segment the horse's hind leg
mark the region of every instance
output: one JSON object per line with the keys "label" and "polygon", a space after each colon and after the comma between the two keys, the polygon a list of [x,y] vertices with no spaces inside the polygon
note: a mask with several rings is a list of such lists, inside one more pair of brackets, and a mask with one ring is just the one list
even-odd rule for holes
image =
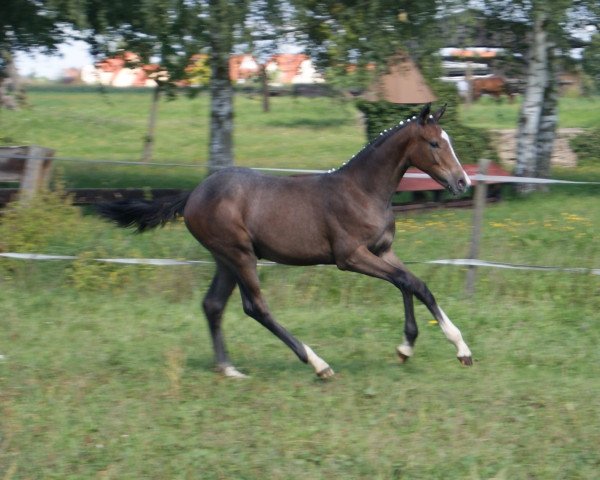
{"label": "horse's hind leg", "polygon": [[312,349],[298,340],[283,327],[277,323],[270,312],[261,292],[259,281],[256,271],[256,258],[250,258],[238,264],[237,276],[242,298],[243,307],[246,314],[255,319],[285,343],[297,356],[302,362],[311,364],[319,378],[326,378],[331,377],[334,373],[327,363],[314,353]]}
{"label": "horse's hind leg", "polygon": [[214,351],[216,365],[216,369],[226,376],[240,378],[246,377],[241,373],[232,365],[227,352],[223,338],[221,326],[223,313],[227,302],[236,284],[235,277],[227,268],[217,261],[217,268],[210,287],[202,303],[203,309],[208,322]]}

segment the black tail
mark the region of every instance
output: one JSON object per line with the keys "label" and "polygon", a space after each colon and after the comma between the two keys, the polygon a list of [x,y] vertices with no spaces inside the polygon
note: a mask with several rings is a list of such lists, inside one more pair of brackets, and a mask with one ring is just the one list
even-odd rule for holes
{"label": "black tail", "polygon": [[187,192],[174,197],[170,197],[165,199],[147,200],[123,200],[101,204],[97,206],[97,212],[102,216],[113,221],[122,227],[126,227],[137,226],[137,231],[140,232],[160,226],[182,215],[183,211],[191,192]]}

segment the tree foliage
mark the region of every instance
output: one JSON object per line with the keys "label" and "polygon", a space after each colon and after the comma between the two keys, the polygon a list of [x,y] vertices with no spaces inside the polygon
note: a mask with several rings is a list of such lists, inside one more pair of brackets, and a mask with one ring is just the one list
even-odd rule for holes
{"label": "tree foliage", "polygon": [[596,33],[592,38],[590,45],[584,50],[583,57],[583,71],[591,78],[595,91],[600,93],[600,33]]}
{"label": "tree foliage", "polygon": [[[498,158],[490,133],[484,130],[472,128],[461,124],[458,115],[459,96],[454,86],[439,81],[436,90],[439,103],[448,105],[443,118],[444,127],[452,137],[452,142],[463,163],[477,163],[480,158],[489,158],[497,162]],[[399,105],[384,101],[374,102],[359,100],[356,107],[363,113],[366,122],[367,140],[371,141],[378,136],[381,132],[418,113],[418,107],[414,105]]]}
{"label": "tree foliage", "polygon": [[13,54],[19,51],[41,50],[47,52],[54,52],[59,44],[69,35],[67,28],[68,15],[66,11],[62,9],[60,3],[52,0],[41,0],[37,1],[25,0],[3,0],[0,4],[0,84],[7,73],[7,69],[12,60]]}
{"label": "tree foliage", "polygon": [[[389,57],[401,50],[408,52],[430,82],[440,75],[440,58],[433,53],[452,39],[469,42],[499,43],[518,55],[505,57],[505,66],[516,58],[525,58],[535,16],[541,11],[549,18],[546,27],[552,48],[568,48],[568,31],[576,22],[596,20],[599,8],[596,0],[484,0],[472,3],[475,8],[467,10],[463,1],[455,0],[375,0],[367,2],[359,0],[75,0],[4,0],[0,5],[0,49],[2,53],[38,48],[51,50],[74,31],[67,26],[73,25],[90,44],[95,55],[107,55],[131,49],[144,61],[159,63],[173,82],[184,77],[190,70],[190,60],[194,54],[205,54],[211,71],[211,94],[216,101],[212,106],[213,128],[226,134],[214,138],[210,145],[227,147],[219,164],[232,164],[233,95],[230,88],[228,56],[236,50],[270,51],[281,42],[301,44],[330,78],[365,86],[376,72],[371,66],[384,67]],[[584,55],[587,72],[597,79],[597,41]],[[201,75],[206,76],[205,65],[200,65]],[[0,59],[0,76],[4,69]]]}
{"label": "tree foliage", "polygon": [[428,76],[429,71],[437,64],[431,54],[442,46],[442,40],[437,34],[437,2],[433,0],[423,0],[399,2],[388,0],[378,0],[367,2],[354,0],[336,1],[297,0],[292,2],[296,9],[296,19],[303,29],[303,39],[308,51],[320,66],[327,69],[330,76],[341,78],[350,76],[364,84],[369,81],[370,65],[384,67],[390,57],[400,50],[407,51]]}
{"label": "tree foliage", "polygon": [[66,33],[65,29],[67,18],[66,12],[59,8],[58,2],[48,1],[14,0],[3,0],[0,4],[0,48],[12,51],[24,51],[37,48],[49,51],[55,50],[56,46],[64,40]]}

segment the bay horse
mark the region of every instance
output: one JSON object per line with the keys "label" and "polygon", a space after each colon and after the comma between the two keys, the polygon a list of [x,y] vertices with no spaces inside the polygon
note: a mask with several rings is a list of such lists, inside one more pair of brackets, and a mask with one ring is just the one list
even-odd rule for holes
{"label": "bay horse", "polygon": [[459,330],[439,306],[427,286],[404,266],[391,249],[396,226],[390,201],[401,178],[410,166],[420,168],[455,195],[463,192],[472,184],[454,153],[449,136],[438,124],[446,106],[432,114],[429,103],[415,116],[384,132],[338,169],[326,173],[281,177],[262,174],[247,168],[230,167],[214,172],[192,191],[170,200],[126,200],[100,205],[100,214],[124,227],[135,226],[141,232],[165,223],[182,214],[189,232],[212,254],[216,263],[216,271],[202,304],[211,335],[217,371],[228,377],[245,377],[232,364],[225,346],[221,327],[223,311],[236,284],[239,288],[244,312],[259,322],[287,345],[301,361],[311,365],[319,377],[326,378],[335,374],[330,366],[307,345],[298,340],[274,319],[261,292],[257,270],[257,259],[265,259],[289,265],[335,264],[339,269],[356,272],[388,281],[399,289],[402,295],[405,313],[404,341],[396,349],[402,363],[411,357],[418,332],[413,309],[413,295],[425,305],[437,321],[447,339],[456,346],[458,360],[464,365],[472,365],[472,355]]}
{"label": "bay horse", "polygon": [[475,101],[479,99],[484,94],[492,95],[496,100],[500,100],[501,95],[506,95],[508,98],[511,104],[513,100],[513,91],[504,77],[497,75],[490,75],[485,77],[474,78],[471,84],[473,99]]}

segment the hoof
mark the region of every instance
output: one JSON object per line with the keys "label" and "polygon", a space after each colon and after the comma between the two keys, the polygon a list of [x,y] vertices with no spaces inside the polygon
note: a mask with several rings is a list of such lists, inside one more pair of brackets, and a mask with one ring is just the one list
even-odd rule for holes
{"label": "hoof", "polygon": [[400,363],[404,364],[405,363],[410,359],[410,356],[408,356],[399,351],[397,351],[398,356],[400,361]]}
{"label": "hoof", "polygon": [[228,378],[236,378],[241,379],[248,378],[248,376],[238,371],[234,366],[230,365],[226,365],[222,366],[221,365],[216,367],[217,372],[221,373],[224,376]]}
{"label": "hoof", "polygon": [[457,357],[458,361],[464,366],[471,366],[473,365],[473,361],[471,356],[466,356],[462,357]]}
{"label": "hoof", "polygon": [[401,363],[406,363],[410,358],[412,354],[412,348],[408,346],[404,345],[399,345],[396,349],[397,354]]}
{"label": "hoof", "polygon": [[334,376],[334,372],[332,368],[330,367],[328,367],[322,370],[317,373],[317,376],[322,379],[326,379],[330,378]]}

